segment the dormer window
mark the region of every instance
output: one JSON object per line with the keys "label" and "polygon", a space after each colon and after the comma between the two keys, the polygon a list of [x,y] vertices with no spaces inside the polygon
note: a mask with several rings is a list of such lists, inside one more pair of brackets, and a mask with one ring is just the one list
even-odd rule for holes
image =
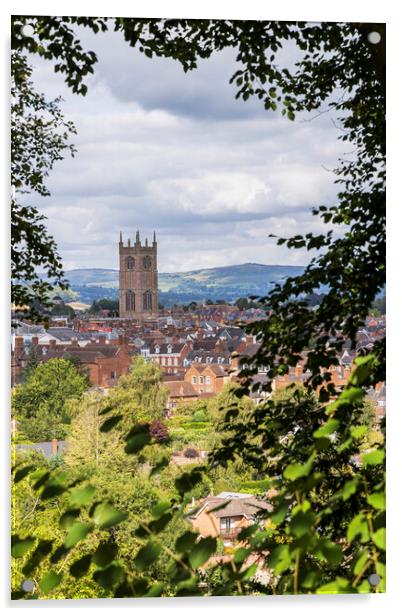
{"label": "dormer window", "polygon": [[158,354],[160,353],[160,348],[157,344],[155,347],[155,353]]}
{"label": "dormer window", "polygon": [[168,353],[171,354],[172,352],[172,346],[170,345],[168,345],[167,348]]}

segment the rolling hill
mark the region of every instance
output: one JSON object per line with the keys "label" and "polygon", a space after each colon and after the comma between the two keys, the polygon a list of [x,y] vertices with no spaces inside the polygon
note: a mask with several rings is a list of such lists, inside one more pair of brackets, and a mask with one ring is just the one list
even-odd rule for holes
{"label": "rolling hill", "polygon": [[[173,273],[159,273],[158,277],[160,296],[160,301],[167,306],[176,303],[185,303],[204,300],[209,298],[213,300],[220,299],[232,301],[242,296],[263,295],[276,283],[290,276],[294,276],[302,273],[304,268],[300,266],[267,265],[252,263]],[[77,300],[86,302],[106,297],[112,299],[118,296],[118,270],[108,269],[89,268],[66,271],[66,277],[70,282],[71,288]]]}

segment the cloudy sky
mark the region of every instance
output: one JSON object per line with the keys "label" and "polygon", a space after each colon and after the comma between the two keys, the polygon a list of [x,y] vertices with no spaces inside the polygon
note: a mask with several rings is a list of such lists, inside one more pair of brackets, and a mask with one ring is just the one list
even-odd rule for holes
{"label": "cloudy sky", "polygon": [[[81,39],[86,48],[96,51],[99,60],[86,97],[73,95],[64,84],[61,76],[53,73],[52,64],[33,59],[35,85],[49,97],[64,96],[63,113],[77,126],[78,134],[73,140],[78,151],[75,157],[57,163],[47,182],[52,195],[39,201],[40,209],[48,217],[48,228],[57,241],[66,269],[89,267],[117,268],[119,230],[126,241],[139,227],[142,237],[150,236],[155,228],[159,242],[158,271],[171,272],[249,262],[272,264],[306,264],[310,258],[304,253],[276,246],[269,233],[287,236],[322,229],[321,222],[311,215],[311,208],[322,203],[331,204],[336,194],[332,169],[344,148],[329,112],[314,119],[307,114],[298,115],[295,122],[283,119],[279,112],[265,111],[261,102],[235,100],[236,88],[228,82],[235,69],[235,50],[221,52],[201,62],[198,70],[185,74],[179,64],[167,59],[149,59],[127,45],[121,35],[113,33],[93,35],[83,31]],[[294,53],[289,49],[283,53],[283,61],[290,63]]]}

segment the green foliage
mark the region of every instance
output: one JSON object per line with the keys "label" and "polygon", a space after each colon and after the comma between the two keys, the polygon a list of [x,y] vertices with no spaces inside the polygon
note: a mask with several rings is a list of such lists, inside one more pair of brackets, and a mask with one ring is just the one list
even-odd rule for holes
{"label": "green foliage", "polygon": [[70,420],[66,403],[71,398],[79,399],[87,387],[85,378],[80,374],[70,362],[64,359],[52,359],[47,362],[39,365],[30,374],[25,384],[17,386],[13,392],[12,401],[13,416],[17,419],[19,429],[26,437],[35,442],[49,440],[53,438],[61,439],[65,437],[67,432],[67,425]]}
{"label": "green foliage", "polygon": [[39,364],[39,362],[36,353],[35,345],[31,344],[28,351],[26,363],[21,373],[21,383],[24,384],[28,381],[30,376],[35,370]]}
{"label": "green foliage", "polygon": [[[276,285],[264,302],[270,311],[268,319],[247,325],[247,331],[257,337],[262,346],[239,375],[240,387],[223,393],[217,406],[207,411],[221,433],[206,466],[197,466],[169,479],[167,499],[145,484],[142,501],[135,511],[128,493],[137,477],[103,466],[91,479],[97,489],[95,506],[82,508],[80,523],[92,525],[95,508],[106,502],[129,515],[122,523],[131,535],[129,559],[119,542],[123,564],[116,560],[84,577],[98,596],[128,596],[266,593],[371,593],[366,577],[374,572],[382,576],[377,592],[385,591],[384,451],[376,444],[368,450],[363,440],[367,432],[364,417],[365,389],[385,379],[385,341],[376,341],[369,355],[359,361],[348,385],[338,394],[328,369],[338,364],[338,354],[345,340],[355,345],[356,334],[385,281],[384,178],[384,87],[385,27],[375,24],[382,37],[377,47],[367,40],[372,24],[280,22],[188,20],[59,18],[37,17],[35,37],[25,40],[13,31],[13,45],[54,61],[74,91],[86,94],[83,80],[97,58],[81,49],[70,26],[78,23],[94,30],[107,29],[110,23],[147,57],[164,56],[179,60],[185,71],[195,69],[199,61],[224,48],[236,47],[238,67],[230,81],[236,85],[238,98],[259,97],[267,110],[280,110],[291,121],[299,111],[318,110],[325,99],[340,118],[341,139],[354,147],[354,159],[341,161],[335,172],[340,189],[336,206],[321,206],[313,212],[327,224],[340,225],[340,234],[327,233],[278,239],[280,245],[319,251],[303,274]],[[269,477],[276,495],[271,499],[272,513],[259,512],[259,521],[240,533],[243,549],[231,561],[208,568],[208,560],[217,548],[212,537],[193,541],[182,525],[172,543],[171,528],[185,519],[192,493],[205,491],[209,474],[217,467],[228,468],[239,459],[258,476]],[[162,407],[158,375],[147,373],[144,365],[138,365],[112,396],[112,407],[128,419],[119,425],[131,459],[151,446],[149,425]],[[266,393],[270,393],[274,376],[285,373],[300,361],[305,352],[306,388],[296,389],[282,399],[269,399],[254,408],[245,400],[258,366],[267,366]],[[44,471],[29,485],[31,473],[17,484],[32,500],[59,482],[66,488],[54,500],[67,502],[71,486],[53,471]],[[286,40],[293,42],[303,56],[292,70],[282,69],[275,56]],[[58,528],[59,509],[49,518],[57,523],[57,542],[49,560],[57,563],[68,557],[61,547],[69,530]],[[271,573],[266,584],[255,582],[256,565],[247,566],[245,559],[249,553],[257,553]],[[96,527],[71,550],[87,548],[93,553],[108,533]],[[329,291],[313,311],[305,299],[322,285]],[[24,524],[20,538],[34,536],[33,526]],[[50,578],[50,594],[65,582]],[[40,564],[41,574],[49,577],[49,562]],[[136,553],[138,567],[133,567],[132,554]],[[161,468],[160,485],[168,468]],[[207,575],[200,574],[199,567],[207,567]],[[334,96],[337,89],[345,93],[341,98]],[[206,588],[198,583],[207,578]],[[15,589],[21,578],[15,575]],[[133,551],[133,536],[138,543]]]}
{"label": "green foliage", "polygon": [[[12,94],[11,119],[11,182],[16,191],[11,201],[12,279],[12,300],[15,305],[26,310],[31,307],[30,316],[35,316],[36,311],[32,303],[39,300],[43,306],[51,306],[49,294],[54,283],[64,290],[69,286],[64,278],[61,262],[54,239],[47,233],[44,223],[45,218],[34,205],[27,203],[27,198],[22,198],[22,194],[37,193],[45,197],[50,194],[44,182],[55,162],[64,158],[65,154],[74,154],[74,147],[69,143],[70,135],[76,132],[73,123],[65,121],[60,109],[60,99],[48,102],[44,95],[36,92],[30,79],[32,72],[25,55],[14,48],[11,58]],[[46,273],[48,280],[44,280],[37,274],[37,268],[41,268]]]}
{"label": "green foliage", "polygon": [[89,314],[98,314],[104,310],[108,311],[110,316],[114,316],[118,315],[119,309],[119,300],[101,299],[99,300],[94,300],[89,310]]}
{"label": "green foliage", "polygon": [[147,362],[141,357],[133,357],[132,365],[129,374],[119,379],[118,386],[112,389],[108,398],[110,405],[118,409],[119,414],[123,416],[123,425],[125,428],[132,425],[137,422],[150,422],[154,420],[159,420],[163,417],[163,413],[166,406],[168,391],[167,387],[161,386],[162,380],[162,373],[158,366],[152,362]]}

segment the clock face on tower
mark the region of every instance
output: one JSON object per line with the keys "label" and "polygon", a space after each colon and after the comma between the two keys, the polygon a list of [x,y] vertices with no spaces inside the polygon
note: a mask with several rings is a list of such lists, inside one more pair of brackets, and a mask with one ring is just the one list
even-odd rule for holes
{"label": "clock face on tower", "polygon": [[152,261],[151,257],[149,256],[145,256],[143,259],[143,265],[144,269],[148,269],[147,270],[151,269]]}

